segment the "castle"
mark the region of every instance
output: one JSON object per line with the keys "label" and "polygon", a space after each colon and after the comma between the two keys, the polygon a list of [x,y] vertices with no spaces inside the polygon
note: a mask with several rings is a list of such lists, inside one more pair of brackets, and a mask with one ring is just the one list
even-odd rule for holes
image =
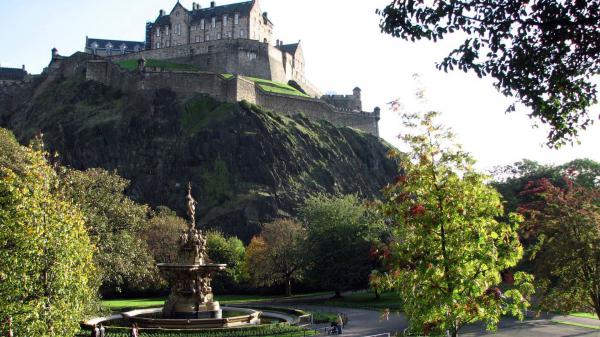
{"label": "castle", "polygon": [[[301,112],[316,118],[326,119],[339,125],[355,127],[378,136],[379,108],[372,112],[362,112],[361,92],[359,88],[354,89],[352,95],[325,95],[305,78],[305,63],[301,43],[286,44],[278,40],[273,41],[273,24],[267,13],[261,11],[258,0],[218,6],[213,0],[208,8],[194,2],[191,9],[187,9],[178,1],[168,14],[164,10],[160,10],[156,19],[146,24],[146,41],[130,41],[99,39],[86,37],[85,52],[98,56],[87,78],[118,86],[119,79],[113,76],[125,76],[129,78],[127,88],[150,88],[156,80],[156,85],[172,83],[170,87],[188,91],[191,87],[230,101],[245,99],[277,111],[290,114]],[[266,92],[247,79],[257,78],[290,85],[308,97],[287,97]],[[189,65],[206,74],[191,74],[179,71],[145,67],[146,60],[167,60],[172,63]],[[142,66],[137,69],[146,76],[133,78],[121,74],[113,65],[127,60],[141,62]],[[232,74],[237,85],[220,83],[226,80],[218,75]],[[212,85],[193,83],[194,79],[210,80]],[[345,123],[346,120],[361,120],[354,123]],[[187,83],[184,88],[179,83]],[[154,78],[163,78],[162,82]],[[248,94],[248,90],[257,92]]]}

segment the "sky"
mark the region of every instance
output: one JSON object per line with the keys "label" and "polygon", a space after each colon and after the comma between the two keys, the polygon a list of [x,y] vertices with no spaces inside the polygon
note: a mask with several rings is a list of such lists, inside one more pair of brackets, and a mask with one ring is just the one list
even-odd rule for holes
{"label": "sky", "polygon": [[[274,38],[289,43],[300,41],[306,58],[306,77],[324,92],[349,94],[356,85],[362,89],[363,109],[371,112],[375,106],[381,107],[380,136],[400,148],[404,147],[396,136],[402,132],[398,113],[389,110],[386,103],[399,98],[406,111],[435,110],[442,113],[441,122],[455,131],[459,143],[478,161],[477,167],[484,171],[498,165],[506,165],[525,158],[549,164],[559,164],[578,158],[587,158],[600,161],[600,107],[596,104],[589,113],[597,123],[581,133],[579,140],[581,144],[553,150],[544,146],[548,128],[544,126],[533,128],[536,121],[528,118],[528,110],[521,106],[514,113],[506,114],[505,110],[514,101],[497,92],[490,78],[479,79],[471,73],[454,72],[446,73],[436,70],[435,65],[461,40],[452,38],[436,43],[424,41],[413,43],[381,34],[379,27],[380,18],[376,15],[375,10],[386,6],[391,0],[260,0],[261,9],[267,12],[274,25]],[[20,67],[24,64],[30,73],[39,73],[49,62],[51,48],[56,47],[62,56],[83,50],[86,37],[144,41],[145,23],[156,18],[160,9],[171,10],[176,0],[52,0],[0,0],[0,65],[4,67]],[[424,105],[416,102],[415,91],[425,89],[427,101]],[[209,6],[209,0],[194,0],[204,7]],[[185,7],[191,8],[192,0],[180,0]],[[238,2],[217,0],[217,5]],[[416,82],[413,74],[420,74]]]}

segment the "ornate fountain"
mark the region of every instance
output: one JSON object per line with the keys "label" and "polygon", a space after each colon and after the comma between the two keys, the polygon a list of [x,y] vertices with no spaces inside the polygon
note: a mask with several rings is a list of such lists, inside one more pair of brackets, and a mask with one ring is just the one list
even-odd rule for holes
{"label": "ornate fountain", "polygon": [[187,205],[187,210],[190,220],[188,229],[182,232],[179,239],[178,256],[176,263],[160,263],[156,265],[161,272],[169,281],[172,286],[170,295],[164,305],[162,312],[163,318],[180,319],[222,318],[222,311],[218,302],[214,300],[211,285],[212,273],[226,269],[226,264],[211,264],[208,257],[205,237],[202,231],[195,228],[195,214],[196,202],[191,194],[191,184],[188,184]]}

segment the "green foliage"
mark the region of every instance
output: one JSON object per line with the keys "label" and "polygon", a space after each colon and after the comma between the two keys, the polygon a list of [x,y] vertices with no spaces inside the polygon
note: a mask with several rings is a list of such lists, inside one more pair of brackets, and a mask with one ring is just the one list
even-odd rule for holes
{"label": "green foliage", "polygon": [[[78,329],[78,321],[91,311],[96,298],[96,271],[92,262],[92,255],[95,249],[85,230],[83,213],[62,192],[61,183],[53,169],[46,160],[46,154],[35,147],[26,148],[20,147],[11,134],[4,130],[0,130],[0,143],[3,149],[10,148],[13,152],[0,152],[0,322],[12,317],[15,336],[72,336]],[[20,163],[9,163],[10,158],[20,158]]]}
{"label": "green foliage", "polygon": [[244,76],[244,78],[253,81],[257,85],[263,90],[267,92],[286,95],[304,97],[309,98],[311,97],[295,88],[290,85],[259,78],[249,77]]}
{"label": "green foliage", "polygon": [[308,239],[305,251],[310,261],[310,279],[325,289],[332,289],[336,291],[336,295],[340,295],[341,291],[353,288],[362,288],[366,286],[369,273],[373,267],[368,259],[371,242],[378,240],[383,228],[381,220],[374,217],[360,201],[356,195],[336,196],[330,196],[323,194],[316,194],[306,199],[303,205],[299,208],[299,212],[308,229]]}
{"label": "green foliage", "polygon": [[293,281],[301,280],[305,271],[306,261],[305,243],[306,239],[306,233],[301,224],[296,221],[288,219],[279,219],[264,225],[260,235],[253,238],[248,247],[245,262],[245,268],[249,274],[254,284],[261,286],[270,286],[276,284],[284,284],[286,296],[292,296],[291,286]]}
{"label": "green foliage", "polygon": [[226,163],[220,159],[216,159],[213,163],[213,167],[210,171],[204,168],[201,170],[202,186],[203,186],[202,191],[206,205],[209,206],[221,203],[232,197],[232,188],[230,179],[231,179]]}
{"label": "green foliage", "polygon": [[506,202],[505,207],[507,211],[512,212],[517,211],[519,205],[531,201],[532,195],[521,193],[530,182],[537,181],[541,179],[547,179],[552,182],[555,186],[566,187],[565,176],[572,180],[575,185],[583,186],[592,188],[600,184],[600,163],[589,159],[579,159],[571,161],[561,165],[543,165],[531,160],[524,159],[511,165],[496,168],[493,173],[494,180],[491,185],[500,192]]}
{"label": "green foliage", "polygon": [[154,261],[145,242],[139,233],[147,223],[148,219],[149,208],[145,205],[139,205],[123,193],[129,182],[116,174],[100,169],[93,169],[82,171],[66,169],[61,175],[66,194],[81,208],[85,215],[85,225],[92,240],[97,246],[97,250],[94,256],[94,261],[98,269],[98,273],[102,279],[102,288],[104,292],[119,293],[128,289],[144,289],[152,286],[154,282],[158,280],[158,272],[154,265]]}
{"label": "green foliage", "polygon": [[517,214],[511,214],[507,223],[496,220],[504,213],[499,193],[485,184],[486,177],[474,171],[472,165],[474,161],[456,145],[452,144],[452,134],[435,123],[436,113],[422,114],[403,115],[404,126],[414,130],[415,134],[407,133],[401,138],[412,148],[409,153],[397,154],[403,167],[395,181],[384,189],[385,201],[381,209],[393,227],[393,239],[389,260],[392,265],[390,272],[402,299],[403,310],[409,319],[412,330],[423,333],[441,333],[447,331],[454,337],[463,325],[475,321],[485,321],[488,329],[494,330],[502,314],[511,314],[522,318],[529,302],[524,297],[534,292],[529,274],[515,273],[515,288],[502,293],[498,286],[501,272],[516,265],[523,255],[517,232],[520,218]]}
{"label": "green foliage", "polygon": [[534,271],[544,290],[540,303],[541,308],[566,312],[577,310],[594,311],[600,319],[600,193],[597,188],[575,186],[569,179],[565,188],[556,187],[548,179],[529,184],[523,193],[536,195],[541,198],[525,204],[520,208],[527,218],[527,235],[535,240],[529,256],[534,262]]}
{"label": "green foliage", "polygon": [[[146,67],[161,68],[168,71],[200,71],[196,66],[188,64],[181,64],[168,61],[164,60],[148,59],[146,62]],[[130,70],[136,70],[138,67],[138,59],[133,59],[131,60],[127,60],[117,61],[116,64],[125,69]]]}
{"label": "green foliage", "polygon": [[207,234],[207,246],[209,257],[214,263],[222,263],[227,264],[227,269],[223,272],[214,275],[213,290],[217,293],[238,290],[245,278],[243,267],[243,263],[245,258],[245,247],[242,241],[236,237],[225,237],[221,232],[215,231],[209,231]]}
{"label": "green foliage", "polygon": [[[445,71],[457,68],[466,72],[473,71],[480,77],[491,76],[496,80],[495,85],[504,95],[515,97],[523,104],[532,109],[530,116],[550,125],[547,145],[557,147],[576,138],[580,129],[586,129],[592,121],[588,114],[590,106],[597,102],[597,89],[591,78],[600,72],[600,29],[598,25],[600,5],[600,0],[576,1],[507,1],[499,5],[492,1],[467,0],[463,1],[426,1],[405,0],[392,2],[383,10],[377,12],[382,15],[381,30],[393,36],[412,41],[424,39],[437,41],[455,33],[465,41],[448,54],[437,67]],[[513,104],[508,111],[515,110]]]}
{"label": "green foliage", "polygon": [[233,104],[227,103],[221,103],[208,96],[203,95],[190,99],[185,105],[184,112],[181,119],[181,125],[184,130],[191,134],[197,133],[200,130],[208,127],[228,120],[233,116],[232,111]]}

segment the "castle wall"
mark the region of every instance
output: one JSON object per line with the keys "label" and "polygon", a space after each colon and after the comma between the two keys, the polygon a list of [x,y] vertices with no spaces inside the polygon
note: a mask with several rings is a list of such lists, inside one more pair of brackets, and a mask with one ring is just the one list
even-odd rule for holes
{"label": "castle wall", "polygon": [[252,81],[237,76],[233,78],[227,79],[217,74],[205,72],[168,72],[156,71],[132,72],[125,70],[110,62],[102,60],[92,60],[87,63],[86,78],[90,80],[94,80],[124,91],[153,90],[167,88],[176,92],[186,94],[204,93],[212,96],[218,100],[229,102],[237,102],[243,100],[257,104],[271,110],[288,115],[303,113],[313,120],[327,120],[335,125],[352,127],[378,136],[378,125],[379,115],[370,113],[346,111],[342,111],[327,103],[318,99],[284,95],[264,91]]}

